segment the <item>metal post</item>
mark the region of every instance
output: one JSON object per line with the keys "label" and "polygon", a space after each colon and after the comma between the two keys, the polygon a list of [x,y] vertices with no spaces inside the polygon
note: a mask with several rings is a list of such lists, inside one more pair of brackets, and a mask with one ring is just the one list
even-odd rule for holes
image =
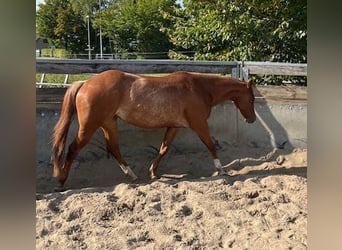
{"label": "metal post", "polygon": [[88,14],[86,17],[87,18],[87,22],[88,36],[88,59],[91,60],[91,49],[90,45],[91,47],[90,42],[90,33],[89,20],[90,18]]}
{"label": "metal post", "polygon": [[[103,59],[103,55],[102,44],[102,33],[101,24],[100,27],[100,59]],[[99,10],[100,12],[101,4],[101,0],[99,0]]]}

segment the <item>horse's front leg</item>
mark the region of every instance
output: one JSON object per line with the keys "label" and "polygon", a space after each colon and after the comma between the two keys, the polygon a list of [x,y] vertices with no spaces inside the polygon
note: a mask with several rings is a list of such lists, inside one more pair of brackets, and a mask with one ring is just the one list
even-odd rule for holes
{"label": "horse's front leg", "polygon": [[157,178],[156,171],[162,158],[167,152],[169,148],[179,129],[177,128],[167,128],[167,130],[166,132],[159,151],[159,155],[157,157],[151,165],[149,169],[150,173],[151,179],[155,179]]}
{"label": "horse's front leg", "polygon": [[215,146],[211,138],[210,134],[209,127],[206,121],[202,121],[204,122],[198,122],[194,124],[192,124],[191,128],[195,131],[201,140],[206,146],[210,152],[212,156],[215,167],[217,170],[219,175],[226,175],[227,173],[222,169],[222,165],[220,160],[219,160]]}

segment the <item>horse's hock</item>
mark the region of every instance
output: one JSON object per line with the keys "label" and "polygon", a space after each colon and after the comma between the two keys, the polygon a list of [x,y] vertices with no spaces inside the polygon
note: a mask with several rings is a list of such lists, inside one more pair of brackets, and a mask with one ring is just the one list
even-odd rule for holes
{"label": "horse's hock", "polygon": [[[290,149],[299,147],[307,148],[307,87],[289,87],[259,86],[253,89],[256,97],[255,109],[257,114],[257,121],[252,124],[246,124],[232,102],[225,102],[213,108],[209,120],[211,135],[217,146],[231,145],[240,147],[281,148]],[[36,157],[37,163],[49,163],[51,156],[51,134],[60,114],[60,109],[65,90],[61,88],[55,89],[37,89],[36,124]],[[130,155],[134,152],[158,149],[166,129],[141,129],[120,121],[119,125],[120,135],[120,145],[123,155]],[[98,130],[90,142],[80,153],[78,157],[83,160],[95,160],[107,157],[106,147],[102,131]],[[179,151],[192,152],[199,150],[207,150],[198,137],[189,129],[183,129],[172,144],[174,149]],[[68,144],[75,134],[78,126],[76,120],[71,125],[68,137]]]}

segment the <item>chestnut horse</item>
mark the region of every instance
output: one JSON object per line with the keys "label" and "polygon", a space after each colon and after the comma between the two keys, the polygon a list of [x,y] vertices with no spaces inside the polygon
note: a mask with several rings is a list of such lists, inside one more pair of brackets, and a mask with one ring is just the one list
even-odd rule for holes
{"label": "chestnut horse", "polygon": [[[161,160],[168,150],[179,129],[188,127],[195,131],[201,140],[207,147],[211,154],[216,168],[222,174],[222,166],[211,138],[207,121],[212,107],[226,100],[232,100],[247,122],[252,123],[257,119],[254,110],[254,96],[250,82],[247,83],[236,79],[216,75],[185,72],[177,72],[161,77],[152,77],[136,75],[115,70],[109,70],[96,75],[84,82],[74,82],[65,93],[60,117],[54,129],[52,141],[53,176],[58,178],[59,184],[58,189],[63,189],[66,180],[72,163],[79,152],[89,141],[95,131],[99,128],[103,129],[108,151],[114,156],[123,172],[134,179],[138,178],[122,157],[119,149],[117,119],[120,118],[130,124],[144,128],[167,128],[159,153],[149,169],[151,178],[156,178],[156,171]],[[68,130],[73,116],[77,111],[79,127],[76,137],[70,145],[64,161],[63,158]]]}

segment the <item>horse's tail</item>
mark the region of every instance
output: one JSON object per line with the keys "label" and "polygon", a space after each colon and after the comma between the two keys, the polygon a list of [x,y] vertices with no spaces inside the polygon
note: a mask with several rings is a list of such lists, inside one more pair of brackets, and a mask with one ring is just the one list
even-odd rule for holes
{"label": "horse's tail", "polygon": [[53,176],[57,178],[60,174],[61,166],[65,148],[67,137],[68,131],[73,118],[76,111],[75,98],[78,91],[81,87],[85,81],[76,81],[68,88],[66,92],[63,100],[61,112],[60,117],[56,125],[55,125],[52,137],[52,149],[53,171]]}

